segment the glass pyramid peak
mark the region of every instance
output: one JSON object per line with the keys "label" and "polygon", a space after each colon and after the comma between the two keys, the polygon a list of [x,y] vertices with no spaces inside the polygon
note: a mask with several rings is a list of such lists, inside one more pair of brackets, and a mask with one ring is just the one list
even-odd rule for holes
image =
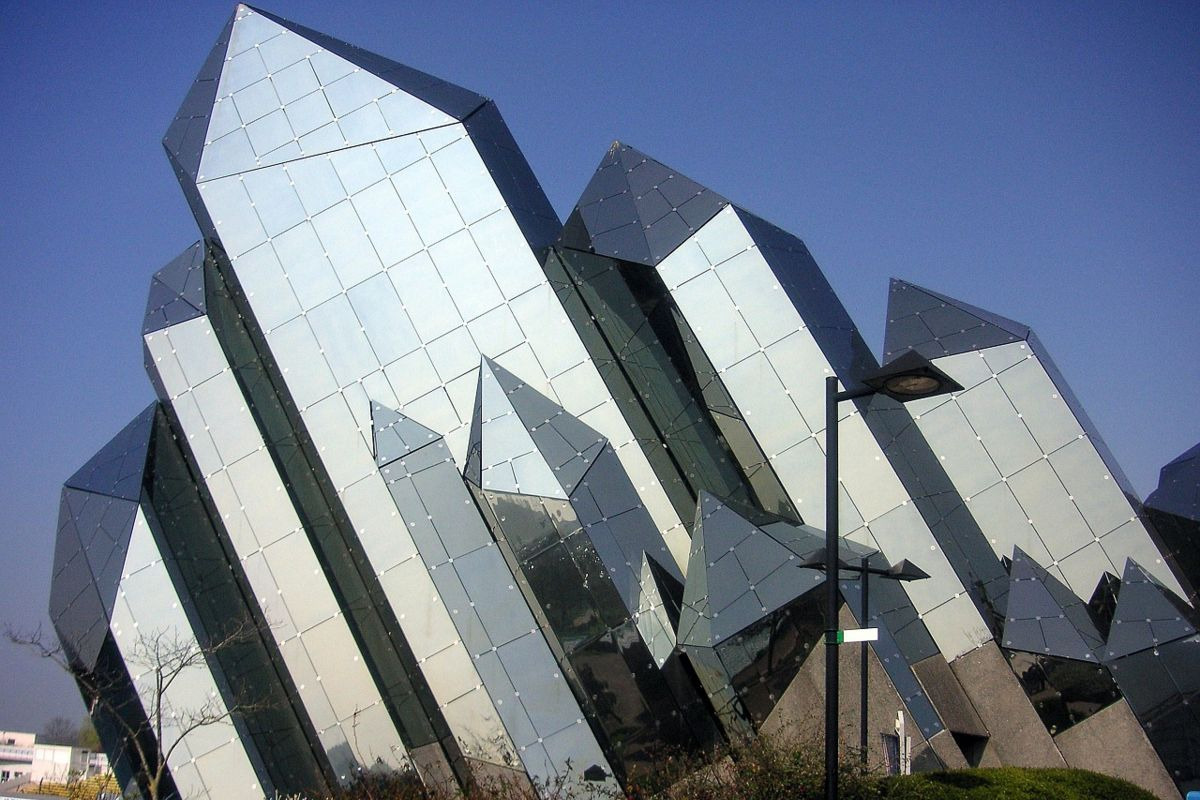
{"label": "glass pyramid peak", "polygon": [[[631,146],[615,141],[608,150],[576,206],[593,252],[633,263],[656,265],[682,244],[723,208],[730,204],[728,200]],[[573,231],[572,245],[580,245],[578,231]]]}
{"label": "glass pyramid peak", "polygon": [[239,5],[211,52],[164,138],[164,145],[189,180],[198,183],[350,147],[461,122],[487,102],[485,97],[435,77],[250,6]]}
{"label": "glass pyramid peak", "polygon": [[1003,633],[1004,645],[1012,649],[1082,661],[1095,661],[1094,651],[1101,646],[1102,637],[1092,624],[1085,603],[1019,547],[1015,547],[1012,561],[1006,617]]}
{"label": "glass pyramid peak", "polygon": [[203,242],[196,242],[153,275],[151,282],[143,324],[143,334],[148,334],[206,314],[204,266],[206,252]]}
{"label": "glass pyramid peak", "polygon": [[894,278],[890,282],[883,362],[887,363],[908,351],[915,351],[932,360],[943,356],[985,349],[1028,339],[1032,331],[1026,325],[903,280]]}
{"label": "glass pyramid peak", "polygon": [[1113,660],[1196,634],[1199,622],[1194,610],[1164,586],[1148,571],[1132,559],[1127,559],[1110,631],[1104,650],[1105,660]]}
{"label": "glass pyramid peak", "polygon": [[154,427],[153,423],[158,404],[154,402],[140,413],[64,483],[65,487],[128,500],[136,502],[140,500],[143,473]]}
{"label": "glass pyramid peak", "polygon": [[608,442],[603,436],[487,357],[482,357],[465,474],[476,485],[494,490],[565,499],[591,467]]}

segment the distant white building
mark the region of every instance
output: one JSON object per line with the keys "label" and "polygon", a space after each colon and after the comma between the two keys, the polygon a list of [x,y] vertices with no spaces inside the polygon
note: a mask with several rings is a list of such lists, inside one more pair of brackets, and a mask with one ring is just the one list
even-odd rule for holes
{"label": "distant white building", "polygon": [[0,783],[20,778],[32,783],[41,781],[66,782],[71,779],[88,777],[106,772],[108,768],[108,759],[104,753],[77,747],[37,743],[35,733],[0,731]]}

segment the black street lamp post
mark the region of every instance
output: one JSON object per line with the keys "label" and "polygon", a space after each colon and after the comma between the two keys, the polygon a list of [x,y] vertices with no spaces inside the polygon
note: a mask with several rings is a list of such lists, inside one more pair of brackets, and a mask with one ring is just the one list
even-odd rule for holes
{"label": "black street lamp post", "polygon": [[[862,380],[864,387],[839,392],[837,376],[826,377],[826,545],[825,549],[826,601],[825,782],[825,800],[836,800],[838,780],[838,631],[837,626],[838,604],[838,544],[840,538],[838,528],[838,402],[883,393],[900,402],[905,402],[960,390],[961,386],[915,351],[909,351]],[[865,676],[862,691],[866,691]],[[867,572],[863,573],[865,587]],[[864,650],[864,677],[866,657]]]}
{"label": "black street lamp post", "polygon": [[[861,625],[866,627],[870,618],[869,609],[869,575],[878,575],[890,580],[909,581],[929,578],[928,574],[905,559],[886,570],[869,567],[869,556],[863,556],[857,569],[860,575]],[[868,732],[868,676],[869,642],[863,640],[860,644],[860,756],[863,764],[867,764]]]}

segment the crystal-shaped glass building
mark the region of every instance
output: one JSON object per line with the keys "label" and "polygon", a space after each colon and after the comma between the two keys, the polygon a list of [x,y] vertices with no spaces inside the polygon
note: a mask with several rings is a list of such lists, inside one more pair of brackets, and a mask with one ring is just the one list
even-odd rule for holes
{"label": "crystal-shaped glass building", "polygon": [[[158,398],[64,484],[50,604],[55,627],[121,782],[136,785],[160,759],[168,795],[219,798],[318,793],[368,770],[409,770],[428,784],[450,787],[499,778],[536,787],[583,784],[615,788],[647,778],[670,753],[704,754],[751,735],[814,728],[823,699],[823,630],[872,625],[867,755],[894,767],[901,751],[916,770],[1000,764],[1083,767],[1120,775],[1167,797],[1200,787],[1200,618],[1195,611],[1198,460],[1195,447],[1163,470],[1163,484],[1144,507],[1030,328],[902,280],[893,281],[883,361],[919,354],[963,388],[905,405],[878,393],[841,405],[839,618],[827,620],[824,603],[825,377],[853,389],[879,365],[802,241],[634,148],[614,143],[564,225],[555,215],[493,102],[470,91],[256,9],[238,5],[163,140],[201,236],[152,277],[143,328],[145,364]],[[906,583],[874,578],[864,609],[860,582],[907,559],[927,577]],[[162,685],[162,645],[202,656]],[[857,693],[845,692],[844,740],[858,742]]]}

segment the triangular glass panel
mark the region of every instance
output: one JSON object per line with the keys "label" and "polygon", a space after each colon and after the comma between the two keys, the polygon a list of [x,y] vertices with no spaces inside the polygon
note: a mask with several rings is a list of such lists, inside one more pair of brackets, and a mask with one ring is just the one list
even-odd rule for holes
{"label": "triangular glass panel", "polygon": [[[563,498],[576,487],[607,444],[603,436],[485,356],[482,363],[479,395],[482,399],[480,433],[482,469],[486,470],[502,461],[513,465],[521,485],[520,493]],[[554,495],[546,490],[545,480],[548,475],[554,479]],[[486,487],[505,491],[514,491],[493,485]],[[527,453],[536,453],[536,459],[524,458]]]}
{"label": "triangular glass panel", "polygon": [[[693,235],[700,227],[718,213],[729,201],[632,147],[614,141],[577,204],[577,212],[590,240],[588,246],[593,252],[634,263],[656,265]],[[570,241],[562,240],[561,245],[581,249],[578,230],[573,230]]]}
{"label": "triangular glass panel", "polygon": [[[532,428],[547,421],[542,416],[552,404],[484,356],[480,369],[479,398],[479,449],[481,487],[489,490],[566,499],[567,495],[551,467],[542,456],[534,440]],[[537,422],[527,421],[517,412],[518,405],[529,414],[531,408],[537,409]]]}
{"label": "triangular glass panel", "polygon": [[684,585],[671,571],[663,567],[658,560],[648,554],[644,554],[650,576],[655,582],[657,591],[664,603],[673,629],[677,629],[679,624],[680,610],[683,601]]}
{"label": "triangular glass panel", "polygon": [[373,401],[371,409],[374,449],[377,466],[386,466],[428,445],[436,443],[442,439],[441,435],[396,411]]}
{"label": "triangular glass panel", "polygon": [[1088,612],[1097,630],[1103,638],[1107,639],[1109,635],[1121,585],[1120,579],[1111,573],[1105,572],[1098,581],[1088,605]]}
{"label": "triangular glass panel", "polygon": [[155,274],[152,279],[143,324],[143,334],[147,334],[205,314],[204,260],[206,252],[202,242],[196,242]]}
{"label": "triangular glass panel", "polygon": [[1085,605],[1065,587],[1019,548],[1015,548],[1011,567],[1006,616],[1003,633],[1003,643],[1006,648],[1082,661],[1095,661],[1094,651],[1101,643],[1101,637],[1092,624]]}
{"label": "triangular glass panel", "polygon": [[1164,587],[1148,572],[1132,559],[1128,559],[1126,565],[1108,639],[1103,650],[1105,660],[1113,660],[1196,634],[1198,621],[1194,610]]}
{"label": "triangular glass panel", "polygon": [[482,389],[484,370],[481,369],[478,376],[467,449],[463,472],[464,478],[476,487],[482,487],[482,399],[483,393]]}
{"label": "triangular glass panel", "polygon": [[150,405],[115,436],[65,483],[66,487],[120,498],[136,502],[140,499],[142,480],[157,404]]}
{"label": "triangular glass panel", "polygon": [[[806,577],[800,567],[801,559],[785,545],[709,493],[701,491],[687,578],[684,588],[684,604],[710,620],[708,633],[712,641],[691,641],[696,644],[714,646],[815,587],[821,579],[817,573]],[[699,548],[695,537],[702,533]]]}
{"label": "triangular glass panel", "polygon": [[702,521],[702,502],[697,508],[697,514],[693,527],[688,568],[684,585],[680,614],[680,621],[677,628],[677,639],[679,644],[706,647],[713,646],[708,598],[708,585],[707,574],[708,554]]}
{"label": "triangular glass panel", "polygon": [[676,643],[675,628],[678,617],[672,614],[672,603],[664,597],[653,574],[649,558],[643,553],[640,577],[640,601],[635,619],[638,630],[657,665],[661,667],[674,651]]}
{"label": "triangular glass panel", "polygon": [[883,362],[888,362],[908,351],[915,351],[929,359],[985,349],[1027,339],[1032,331],[1025,325],[899,279],[891,279]]}

